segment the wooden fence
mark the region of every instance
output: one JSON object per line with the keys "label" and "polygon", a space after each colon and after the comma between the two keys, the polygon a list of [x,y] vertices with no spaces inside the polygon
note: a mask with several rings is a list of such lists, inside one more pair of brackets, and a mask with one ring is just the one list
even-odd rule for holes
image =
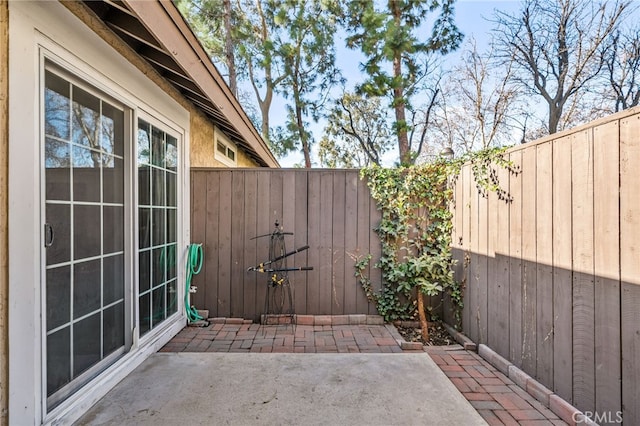
{"label": "wooden fence", "polygon": [[580,410],[611,414],[613,419],[622,411],[624,424],[639,425],[640,419],[640,109],[634,109],[537,142],[519,146],[509,151],[508,158],[523,171],[518,176],[499,170],[500,185],[514,198],[510,204],[500,201],[494,192],[484,199],[477,193],[470,166],[463,169],[455,187],[456,207],[454,221],[454,254],[458,261],[456,278],[465,281],[463,330],[473,341],[486,344]]}
{"label": "wooden fence", "polygon": [[[251,239],[255,236],[272,233],[276,219],[284,226],[284,230],[295,234],[285,238],[287,252],[308,244],[310,249],[290,257],[288,266],[313,266],[313,271],[290,273],[295,302],[294,313],[319,315],[376,314],[375,307],[369,303],[361,286],[354,275],[355,257],[372,253],[375,259],[379,258],[381,250],[380,240],[373,230],[381,217],[365,183],[359,179],[359,170],[249,169],[193,169],[191,173],[191,241],[204,243],[205,262],[201,272],[192,283],[199,288],[192,299],[196,307],[210,310],[211,316],[248,318],[256,320],[264,310],[267,276],[254,272],[247,272],[247,268],[268,259],[268,238]],[[371,267],[373,285],[380,283],[380,270]]]}

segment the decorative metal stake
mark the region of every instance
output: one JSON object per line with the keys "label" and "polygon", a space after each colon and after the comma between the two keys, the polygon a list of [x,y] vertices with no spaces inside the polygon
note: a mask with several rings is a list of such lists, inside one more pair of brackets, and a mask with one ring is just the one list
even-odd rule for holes
{"label": "decorative metal stake", "polygon": [[308,271],[314,268],[308,266],[300,267],[287,267],[287,258],[295,254],[308,249],[308,245],[296,249],[290,252],[286,252],[285,241],[285,235],[293,235],[293,233],[283,231],[283,228],[276,219],[273,233],[258,236],[253,238],[269,237],[269,260],[247,269],[247,271],[251,271],[268,274],[267,288],[265,300],[265,315],[288,315],[292,316],[294,313],[294,297],[288,275],[288,272],[297,271]]}

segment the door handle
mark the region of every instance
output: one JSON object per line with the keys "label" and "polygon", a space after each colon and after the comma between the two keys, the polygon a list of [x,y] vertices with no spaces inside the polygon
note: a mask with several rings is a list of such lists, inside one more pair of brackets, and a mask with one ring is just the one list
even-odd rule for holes
{"label": "door handle", "polygon": [[44,247],[46,248],[51,247],[54,241],[54,232],[53,227],[49,223],[45,223],[44,226]]}

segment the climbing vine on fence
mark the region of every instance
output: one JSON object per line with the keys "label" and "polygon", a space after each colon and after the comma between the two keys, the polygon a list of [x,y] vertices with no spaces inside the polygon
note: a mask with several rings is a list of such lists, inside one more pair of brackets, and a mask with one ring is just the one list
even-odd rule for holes
{"label": "climbing vine on fence", "polygon": [[382,243],[382,255],[374,266],[381,269],[383,281],[381,292],[374,291],[366,270],[371,260],[371,254],[358,259],[355,265],[356,274],[369,300],[375,304],[378,311],[387,321],[419,317],[424,340],[428,339],[427,317],[423,296],[434,296],[444,292],[448,293],[454,305],[454,312],[458,321],[463,297],[461,285],[454,280],[453,268],[454,264],[451,252],[453,186],[463,164],[470,161],[479,193],[485,197],[489,191],[496,191],[500,199],[509,202],[511,196],[499,186],[496,167],[504,167],[513,173],[518,173],[504,157],[502,149],[493,149],[472,154],[454,161],[441,160],[423,165],[394,168],[383,168],[376,166],[362,169],[361,178],[366,179],[372,195],[382,213],[382,219],[375,229]]}

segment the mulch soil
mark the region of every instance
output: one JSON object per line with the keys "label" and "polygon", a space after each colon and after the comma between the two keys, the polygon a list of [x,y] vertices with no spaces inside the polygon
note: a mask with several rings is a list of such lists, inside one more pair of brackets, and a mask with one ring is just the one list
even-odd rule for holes
{"label": "mulch soil", "polygon": [[427,346],[445,346],[457,344],[455,340],[445,329],[440,322],[433,321],[429,323],[429,340],[425,341],[422,339],[421,330],[418,325],[402,323],[396,323],[395,325],[399,333],[406,341],[415,342],[420,342]]}

